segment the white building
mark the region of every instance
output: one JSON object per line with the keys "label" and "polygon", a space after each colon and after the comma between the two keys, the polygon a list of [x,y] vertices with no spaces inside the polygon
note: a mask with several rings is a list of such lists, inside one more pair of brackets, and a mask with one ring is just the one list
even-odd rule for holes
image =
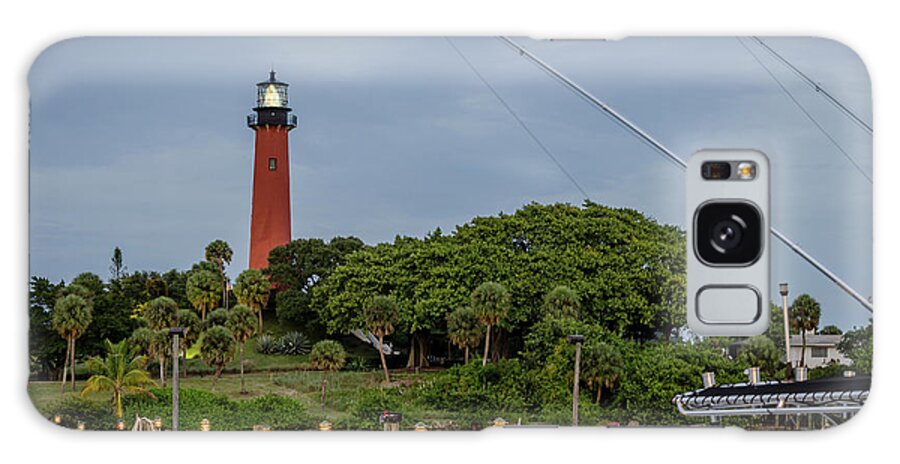
{"label": "white building", "polygon": [[[833,361],[843,365],[852,365],[851,360],[845,357],[842,353],[838,351],[837,346],[842,339],[842,335],[824,335],[806,334],[806,344],[805,363],[810,369],[826,365]],[[791,335],[791,360],[795,366],[800,362],[803,346],[801,335]]]}

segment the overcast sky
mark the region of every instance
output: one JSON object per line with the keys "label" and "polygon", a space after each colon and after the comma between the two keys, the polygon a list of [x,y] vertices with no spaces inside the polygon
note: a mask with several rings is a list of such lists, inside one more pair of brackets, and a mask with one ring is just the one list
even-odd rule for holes
{"label": "overcast sky", "polygon": [[[107,277],[113,247],[121,247],[129,270],[185,269],[202,258],[205,245],[218,237],[229,242],[236,253],[228,274],[234,276],[247,266],[253,133],[245,124],[255,98],[255,86],[274,66],[280,80],[290,83],[290,101],[301,123],[290,135],[293,237],[358,236],[369,244],[392,240],[395,234],[421,236],[439,226],[447,232],[475,216],[511,212],[530,201],[582,203],[582,194],[529,138],[444,38],[265,39],[87,38],[58,42],[38,57],[31,71],[30,274],[65,281],[86,270]],[[867,297],[872,293],[872,186],[799,109],[736,38],[638,39],[609,42],[517,40],[685,158],[701,148],[757,148],[770,155],[772,170],[772,223]],[[683,172],[495,38],[457,38],[454,42],[596,202],[636,209],[663,222],[684,227]],[[848,47],[823,39],[771,38],[766,42],[867,121],[871,121],[870,85],[864,65]],[[872,173],[872,138],[749,39],[745,43],[867,175]],[[867,323],[870,314],[777,240],[772,247],[772,282],[790,281],[792,296],[809,292],[823,304],[822,321],[846,328]]]}

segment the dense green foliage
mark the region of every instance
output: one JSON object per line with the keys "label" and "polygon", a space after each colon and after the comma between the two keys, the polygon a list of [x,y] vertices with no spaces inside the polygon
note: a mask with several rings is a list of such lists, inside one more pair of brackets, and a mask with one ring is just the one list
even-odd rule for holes
{"label": "dense green foliage", "polygon": [[473,310],[469,307],[461,307],[447,315],[447,331],[448,337],[454,345],[464,350],[464,363],[468,363],[469,359],[469,350],[476,347],[481,341],[484,335],[484,328]]}
{"label": "dense green foliage", "polygon": [[[305,407],[296,401],[283,396],[267,395],[246,400],[234,401],[220,395],[203,390],[181,388],[180,393],[180,430],[199,430],[200,422],[204,419],[210,420],[212,430],[252,430],[255,425],[267,425],[273,430],[304,430],[314,428],[315,422],[309,416]],[[114,430],[116,418],[106,403],[95,400],[70,397],[62,401],[52,404],[43,411],[46,415],[60,414],[64,427],[75,428],[77,421],[83,421],[88,430]],[[137,415],[151,419],[161,418],[165,428],[172,425],[172,404],[171,389],[152,388],[148,390],[154,397],[139,396],[126,397],[124,404],[124,417],[129,428]]]}
{"label": "dense green foliage", "polygon": [[202,358],[206,364],[216,369],[213,384],[214,387],[226,364],[232,360],[234,353],[235,343],[235,339],[231,331],[226,327],[221,325],[217,325],[206,330],[202,336],[200,353]]}
{"label": "dense green foliage", "polygon": [[313,288],[326,278],[339,266],[344,264],[348,256],[364,247],[363,242],[356,237],[335,237],[328,242],[318,239],[300,239],[294,240],[285,245],[275,248],[270,252],[268,272],[273,283],[278,289],[275,299],[276,314],[281,321],[300,327],[307,327],[320,324],[312,307],[310,294]]}
{"label": "dense green foliage", "polygon": [[222,294],[221,289],[222,281],[217,269],[211,270],[201,268],[191,271],[186,283],[186,288],[187,296],[191,303],[201,314],[201,320],[205,320],[207,312],[217,307],[221,299]]}
{"label": "dense green foliage", "polygon": [[258,332],[262,333],[263,329],[263,319],[262,312],[266,307],[269,300],[271,288],[271,283],[268,278],[260,270],[254,269],[247,269],[240,274],[236,280],[236,284],[234,288],[234,292],[240,304],[250,308],[258,315]]}
{"label": "dense green foliage", "polygon": [[838,346],[838,349],[848,357],[853,363],[853,369],[860,374],[871,374],[872,370],[873,350],[873,326],[871,322],[867,326],[860,328],[855,328],[847,332]]}

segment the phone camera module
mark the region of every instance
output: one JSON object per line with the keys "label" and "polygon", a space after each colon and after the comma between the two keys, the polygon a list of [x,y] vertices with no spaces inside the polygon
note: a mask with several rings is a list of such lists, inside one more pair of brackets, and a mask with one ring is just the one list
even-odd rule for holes
{"label": "phone camera module", "polygon": [[754,263],[762,252],[762,220],[758,209],[749,203],[741,202],[711,202],[703,205],[696,211],[695,236],[695,251],[700,259],[709,265],[722,265],[745,266]]}

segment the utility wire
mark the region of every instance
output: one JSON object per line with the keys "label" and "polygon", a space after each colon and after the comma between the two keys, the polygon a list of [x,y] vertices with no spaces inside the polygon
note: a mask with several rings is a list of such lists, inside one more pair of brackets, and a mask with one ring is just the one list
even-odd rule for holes
{"label": "utility wire", "polygon": [[453,42],[449,37],[444,37],[449,44],[467,65],[470,69],[516,121],[524,131],[531,139],[568,179],[584,197],[584,200],[591,201],[588,194],[577,181],[565,168],[558,159],[515,112],[496,90],[484,77],[477,69],[474,65]]}
{"label": "utility wire", "polygon": [[[661,154],[683,168],[687,167],[685,161],[630,121],[561,73],[518,44],[507,37],[500,37],[500,39],[515,49],[519,54],[549,73],[556,79],[566,85],[593,105],[619,121],[621,125],[638,135]],[[800,246],[778,230],[774,226],[770,226],[770,233],[777,238],[838,286],[870,312],[874,311],[872,303],[852,288],[838,276],[804,250]]]}
{"label": "utility wire", "polygon": [[769,68],[744,42],[740,37],[736,38],[743,47],[766,72],[775,82],[785,94],[794,104],[815,126],[831,143],[836,149],[840,151],[847,160],[868,180],[871,185],[872,179],[852,157],[841,146],[798,100],[794,96]]}
{"label": "utility wire", "polygon": [[841,102],[818,83],[804,73],[760,38],[756,36],[751,37],[760,45],[792,71],[802,80],[811,86],[816,92],[821,94],[832,104],[861,127],[871,134],[873,133],[873,129],[871,125],[861,118],[853,111]]}

